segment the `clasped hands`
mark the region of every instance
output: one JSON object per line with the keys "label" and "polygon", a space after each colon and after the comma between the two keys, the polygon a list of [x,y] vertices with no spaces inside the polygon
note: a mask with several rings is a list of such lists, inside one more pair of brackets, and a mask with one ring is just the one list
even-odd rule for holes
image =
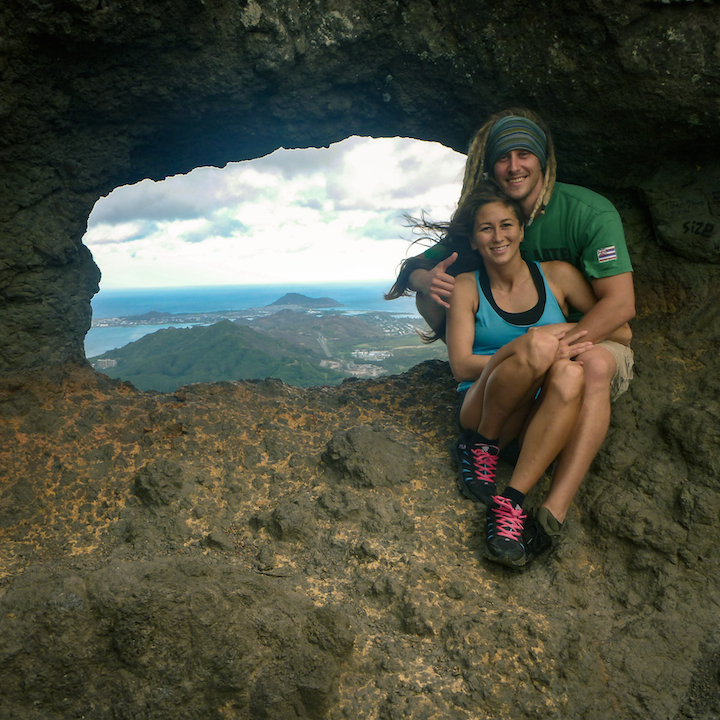
{"label": "clasped hands", "polygon": [[[547,325],[529,328],[528,332],[548,332],[553,335],[558,339],[559,343],[555,361],[569,359],[573,360],[583,353],[594,347],[593,343],[589,341],[577,342],[582,338],[587,335],[587,331],[571,332],[574,325],[558,324]],[[578,364],[582,364],[582,360],[577,360]]]}

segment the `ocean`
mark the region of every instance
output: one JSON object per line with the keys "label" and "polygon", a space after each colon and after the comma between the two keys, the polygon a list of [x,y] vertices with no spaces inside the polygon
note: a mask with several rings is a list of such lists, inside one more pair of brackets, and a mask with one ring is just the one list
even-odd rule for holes
{"label": "ocean", "polygon": [[[335,310],[353,314],[368,312],[389,312],[408,317],[419,317],[415,307],[414,298],[402,298],[388,302],[382,296],[391,286],[392,280],[384,282],[370,282],[362,284],[343,284],[339,283],[282,285],[188,287],[180,288],[155,288],[102,290],[92,299],[93,319],[112,318],[144,314],[151,311],[172,313],[215,312],[238,310],[267,306],[290,292],[299,293],[313,298],[330,297],[343,305]],[[130,327],[95,327],[90,329],[85,340],[86,357],[90,358],[135,341],[146,335],[172,325],[139,325]],[[187,327],[186,323],[179,323],[174,327]]]}

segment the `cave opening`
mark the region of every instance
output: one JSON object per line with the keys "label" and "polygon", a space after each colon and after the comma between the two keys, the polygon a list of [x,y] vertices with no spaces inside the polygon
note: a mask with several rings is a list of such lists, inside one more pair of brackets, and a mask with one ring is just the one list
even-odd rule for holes
{"label": "cave opening", "polygon": [[449,219],[459,195],[465,156],[437,143],[405,138],[378,138],[353,136],[324,148],[280,149],[263,157],[216,167],[199,167],[184,175],[119,187],[95,204],[83,240],[102,272],[101,289],[93,300],[93,323],[85,339],[85,353],[98,369],[113,367],[107,353],[161,329],[207,324],[221,311],[238,311],[270,305],[289,292],[335,299],[350,313],[371,311],[416,314],[411,297],[388,304],[381,298],[394,279],[399,261],[415,251],[414,236],[404,216],[425,213],[438,220]]}

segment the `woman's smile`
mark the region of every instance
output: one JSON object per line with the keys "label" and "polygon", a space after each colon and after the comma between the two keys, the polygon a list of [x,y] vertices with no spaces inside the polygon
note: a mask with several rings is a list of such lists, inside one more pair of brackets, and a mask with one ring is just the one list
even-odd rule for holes
{"label": "woman's smile", "polygon": [[505,205],[501,200],[483,205],[476,214],[473,235],[471,242],[472,247],[477,250],[485,260],[496,261],[511,259],[517,254],[524,235],[523,227],[511,206]]}

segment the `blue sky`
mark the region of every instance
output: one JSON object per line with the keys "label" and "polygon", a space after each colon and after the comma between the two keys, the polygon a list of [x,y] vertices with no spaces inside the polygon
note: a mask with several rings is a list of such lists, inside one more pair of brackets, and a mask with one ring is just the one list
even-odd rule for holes
{"label": "blue sky", "polygon": [[98,201],[90,217],[84,238],[103,274],[101,289],[126,288],[381,280],[393,280],[399,261],[418,250],[410,247],[412,232],[404,226],[403,213],[417,215],[423,210],[435,220],[449,220],[459,196],[465,156],[438,144],[403,138],[380,139],[353,137],[324,149],[278,150],[262,159],[230,164],[221,169],[205,167],[158,182],[147,180],[119,188]]}

